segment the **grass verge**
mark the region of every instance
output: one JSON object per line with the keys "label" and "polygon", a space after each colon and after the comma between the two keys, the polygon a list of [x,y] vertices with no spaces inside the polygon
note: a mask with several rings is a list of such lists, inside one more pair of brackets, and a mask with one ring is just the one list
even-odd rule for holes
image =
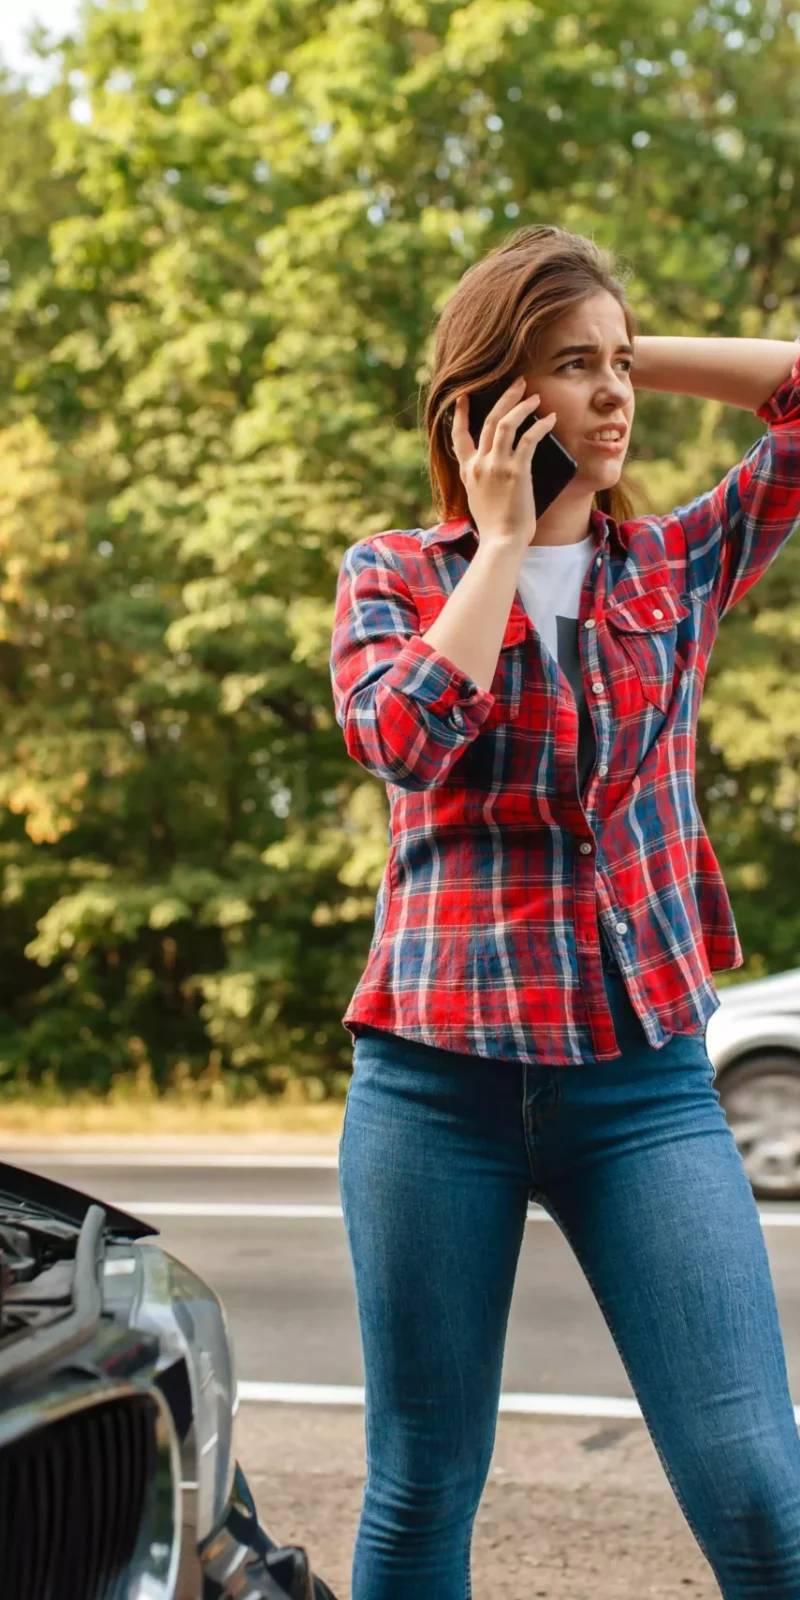
{"label": "grass verge", "polygon": [[47,1138],[92,1135],[111,1137],[128,1136],[248,1136],[273,1134],[339,1135],[341,1129],[345,1100],[329,1100],[318,1103],[263,1097],[233,1104],[210,1097],[180,1095],[125,1095],[56,1097],[35,1094],[0,1099],[0,1137],[18,1135]]}

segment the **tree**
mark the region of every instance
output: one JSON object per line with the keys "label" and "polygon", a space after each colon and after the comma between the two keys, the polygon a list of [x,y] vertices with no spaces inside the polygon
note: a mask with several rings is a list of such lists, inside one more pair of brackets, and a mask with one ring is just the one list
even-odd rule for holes
{"label": "tree", "polygon": [[[336,573],[345,547],[372,530],[434,521],[418,419],[437,312],[468,265],[520,222],[555,219],[622,253],[643,331],[795,335],[798,201],[791,158],[800,52],[796,15],[775,4],[743,19],[733,4],[700,9],[684,0],[561,9],[551,0],[387,0],[127,5],[86,9],[55,88],[40,102],[7,85],[1,96],[7,288],[2,350],[0,539],[4,558],[0,644],[0,853],[4,869],[6,1069],[97,1083],[144,1062],[157,1078],[230,1070],[247,1092],[303,1074],[313,1095],[343,1089],[350,1045],[339,1019],[365,959],[386,847],[387,806],[381,788],[347,758],[331,706],[328,661]],[[800,554],[793,546],[724,623],[708,679],[698,760],[698,797],[730,885],[749,960],[744,976],[800,961],[800,918],[787,889],[796,866],[800,700],[795,692]],[[639,396],[635,471],[661,511],[710,486],[761,431],[755,418],[667,395]]]}

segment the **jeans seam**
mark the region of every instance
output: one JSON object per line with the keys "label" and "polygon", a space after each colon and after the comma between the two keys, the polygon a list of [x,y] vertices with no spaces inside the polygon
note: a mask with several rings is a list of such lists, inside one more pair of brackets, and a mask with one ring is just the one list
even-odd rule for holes
{"label": "jeans seam", "polygon": [[[539,1202],[545,1200],[545,1192],[536,1177],[533,1157],[534,1153],[535,1117],[528,1118],[527,1112],[528,1096],[527,1092],[529,1063],[522,1062],[523,1072],[521,1110],[523,1138],[530,1180],[529,1195],[536,1197]],[[546,1114],[551,1116],[557,1111],[562,1099],[562,1081],[555,1067],[555,1076],[550,1080],[551,1096],[550,1103],[546,1110]]]}
{"label": "jeans seam", "polygon": [[[644,1411],[640,1404],[640,1413],[669,1483],[691,1530],[712,1571],[716,1574],[714,1563],[686,1505],[681,1491],[675,1480],[669,1465],[665,1458]],[[580,1262],[598,1305],[603,1313],[617,1351],[635,1394],[635,1385],[624,1354],[618,1342],[612,1321],[607,1312],[605,1302],[585,1264]],[[570,1245],[577,1260],[578,1255],[569,1230],[548,1196],[546,1203]]]}

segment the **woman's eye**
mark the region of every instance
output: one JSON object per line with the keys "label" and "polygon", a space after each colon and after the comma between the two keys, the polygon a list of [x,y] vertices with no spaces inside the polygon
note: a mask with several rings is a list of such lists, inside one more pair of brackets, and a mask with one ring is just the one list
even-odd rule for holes
{"label": "woman's eye", "polygon": [[[584,357],[578,357],[571,360],[558,369],[559,371],[566,370],[572,366],[583,362]],[[619,358],[618,364],[623,364],[626,372],[630,372],[633,362],[631,358]]]}

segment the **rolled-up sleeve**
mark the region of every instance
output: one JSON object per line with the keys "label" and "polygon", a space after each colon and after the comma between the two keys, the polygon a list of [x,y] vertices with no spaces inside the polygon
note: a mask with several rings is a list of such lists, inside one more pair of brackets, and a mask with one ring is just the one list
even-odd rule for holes
{"label": "rolled-up sleeve", "polygon": [[408,790],[426,790],[441,782],[464,749],[479,732],[494,706],[494,697],[420,636],[420,620],[412,595],[395,558],[378,537],[357,542],[345,552],[338,577],[331,656],[331,676],[336,719],[343,730],[348,753],[371,773]]}
{"label": "rolled-up sleeve", "polygon": [[687,573],[691,590],[714,607],[720,618],[756,584],[800,523],[800,338],[792,370],[754,414],[767,423],[767,429],[718,485],[689,504],[676,509],[686,540]]}

